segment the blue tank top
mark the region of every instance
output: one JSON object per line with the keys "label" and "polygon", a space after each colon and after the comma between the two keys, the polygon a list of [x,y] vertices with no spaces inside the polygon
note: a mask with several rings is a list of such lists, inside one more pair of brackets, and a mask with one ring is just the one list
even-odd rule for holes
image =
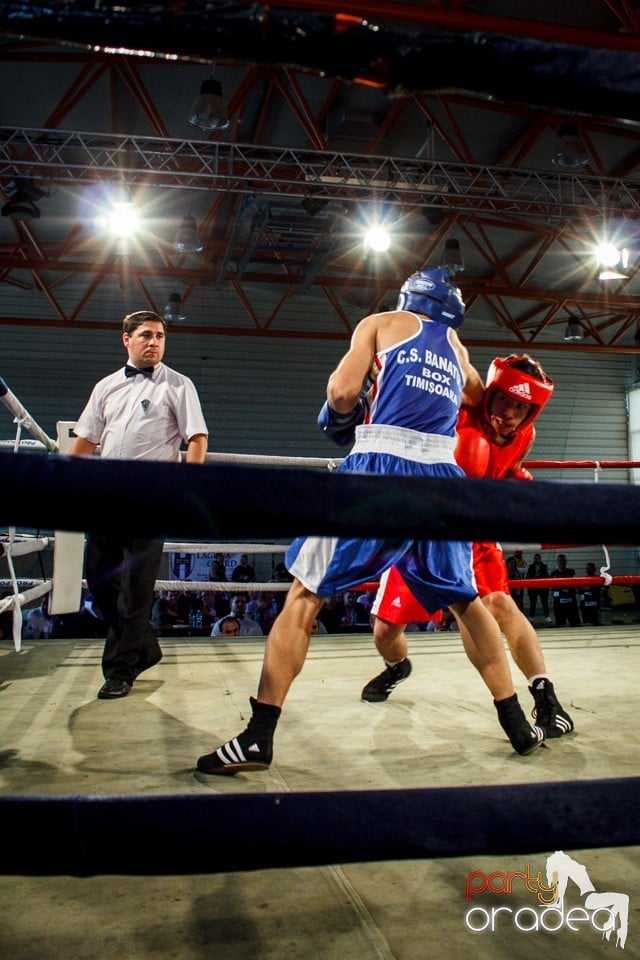
{"label": "blue tank top", "polygon": [[371,390],[371,407],[366,422],[396,426],[425,433],[454,437],[461,401],[463,377],[457,356],[448,339],[449,326],[417,317],[421,327],[414,335],[388,349],[377,353],[374,362],[375,382]]}

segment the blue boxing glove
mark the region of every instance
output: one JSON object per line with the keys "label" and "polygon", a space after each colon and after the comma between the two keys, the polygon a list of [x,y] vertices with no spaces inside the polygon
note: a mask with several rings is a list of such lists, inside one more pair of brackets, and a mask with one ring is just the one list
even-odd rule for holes
{"label": "blue boxing glove", "polygon": [[332,440],[339,446],[349,446],[355,438],[355,427],[363,423],[368,409],[366,394],[362,393],[359,397],[355,407],[349,412],[345,414],[341,414],[336,411],[325,401],[317,420],[318,426],[325,436]]}

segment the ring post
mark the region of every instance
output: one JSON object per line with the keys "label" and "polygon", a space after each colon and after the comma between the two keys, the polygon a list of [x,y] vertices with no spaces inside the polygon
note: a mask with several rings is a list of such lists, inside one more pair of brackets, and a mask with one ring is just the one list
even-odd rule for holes
{"label": "ring post", "polygon": [[[55,615],[78,612],[81,604],[85,538],[83,533],[55,531],[53,562],[53,583],[49,600],[49,615]],[[58,449],[61,454],[66,454],[72,445],[75,422],[58,421],[57,425]]]}

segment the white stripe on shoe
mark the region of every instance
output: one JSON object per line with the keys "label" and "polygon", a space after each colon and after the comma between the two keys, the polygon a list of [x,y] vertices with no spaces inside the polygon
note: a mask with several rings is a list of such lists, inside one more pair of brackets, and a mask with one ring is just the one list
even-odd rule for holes
{"label": "white stripe on shoe", "polygon": [[237,738],[234,739],[222,745],[216,752],[219,758],[224,765],[234,764],[247,761],[244,755]]}

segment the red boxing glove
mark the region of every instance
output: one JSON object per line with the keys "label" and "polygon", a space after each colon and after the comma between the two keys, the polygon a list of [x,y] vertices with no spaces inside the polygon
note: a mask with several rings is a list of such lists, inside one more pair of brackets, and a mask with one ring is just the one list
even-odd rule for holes
{"label": "red boxing glove", "polygon": [[510,469],[506,475],[506,479],[523,480],[530,481],[534,479],[533,475],[524,467],[515,467]]}
{"label": "red boxing glove", "polygon": [[474,477],[479,478],[484,477],[488,469],[491,451],[490,442],[483,433],[475,429],[466,427],[458,429],[457,436],[457,443],[454,453],[455,460],[468,477]]}

